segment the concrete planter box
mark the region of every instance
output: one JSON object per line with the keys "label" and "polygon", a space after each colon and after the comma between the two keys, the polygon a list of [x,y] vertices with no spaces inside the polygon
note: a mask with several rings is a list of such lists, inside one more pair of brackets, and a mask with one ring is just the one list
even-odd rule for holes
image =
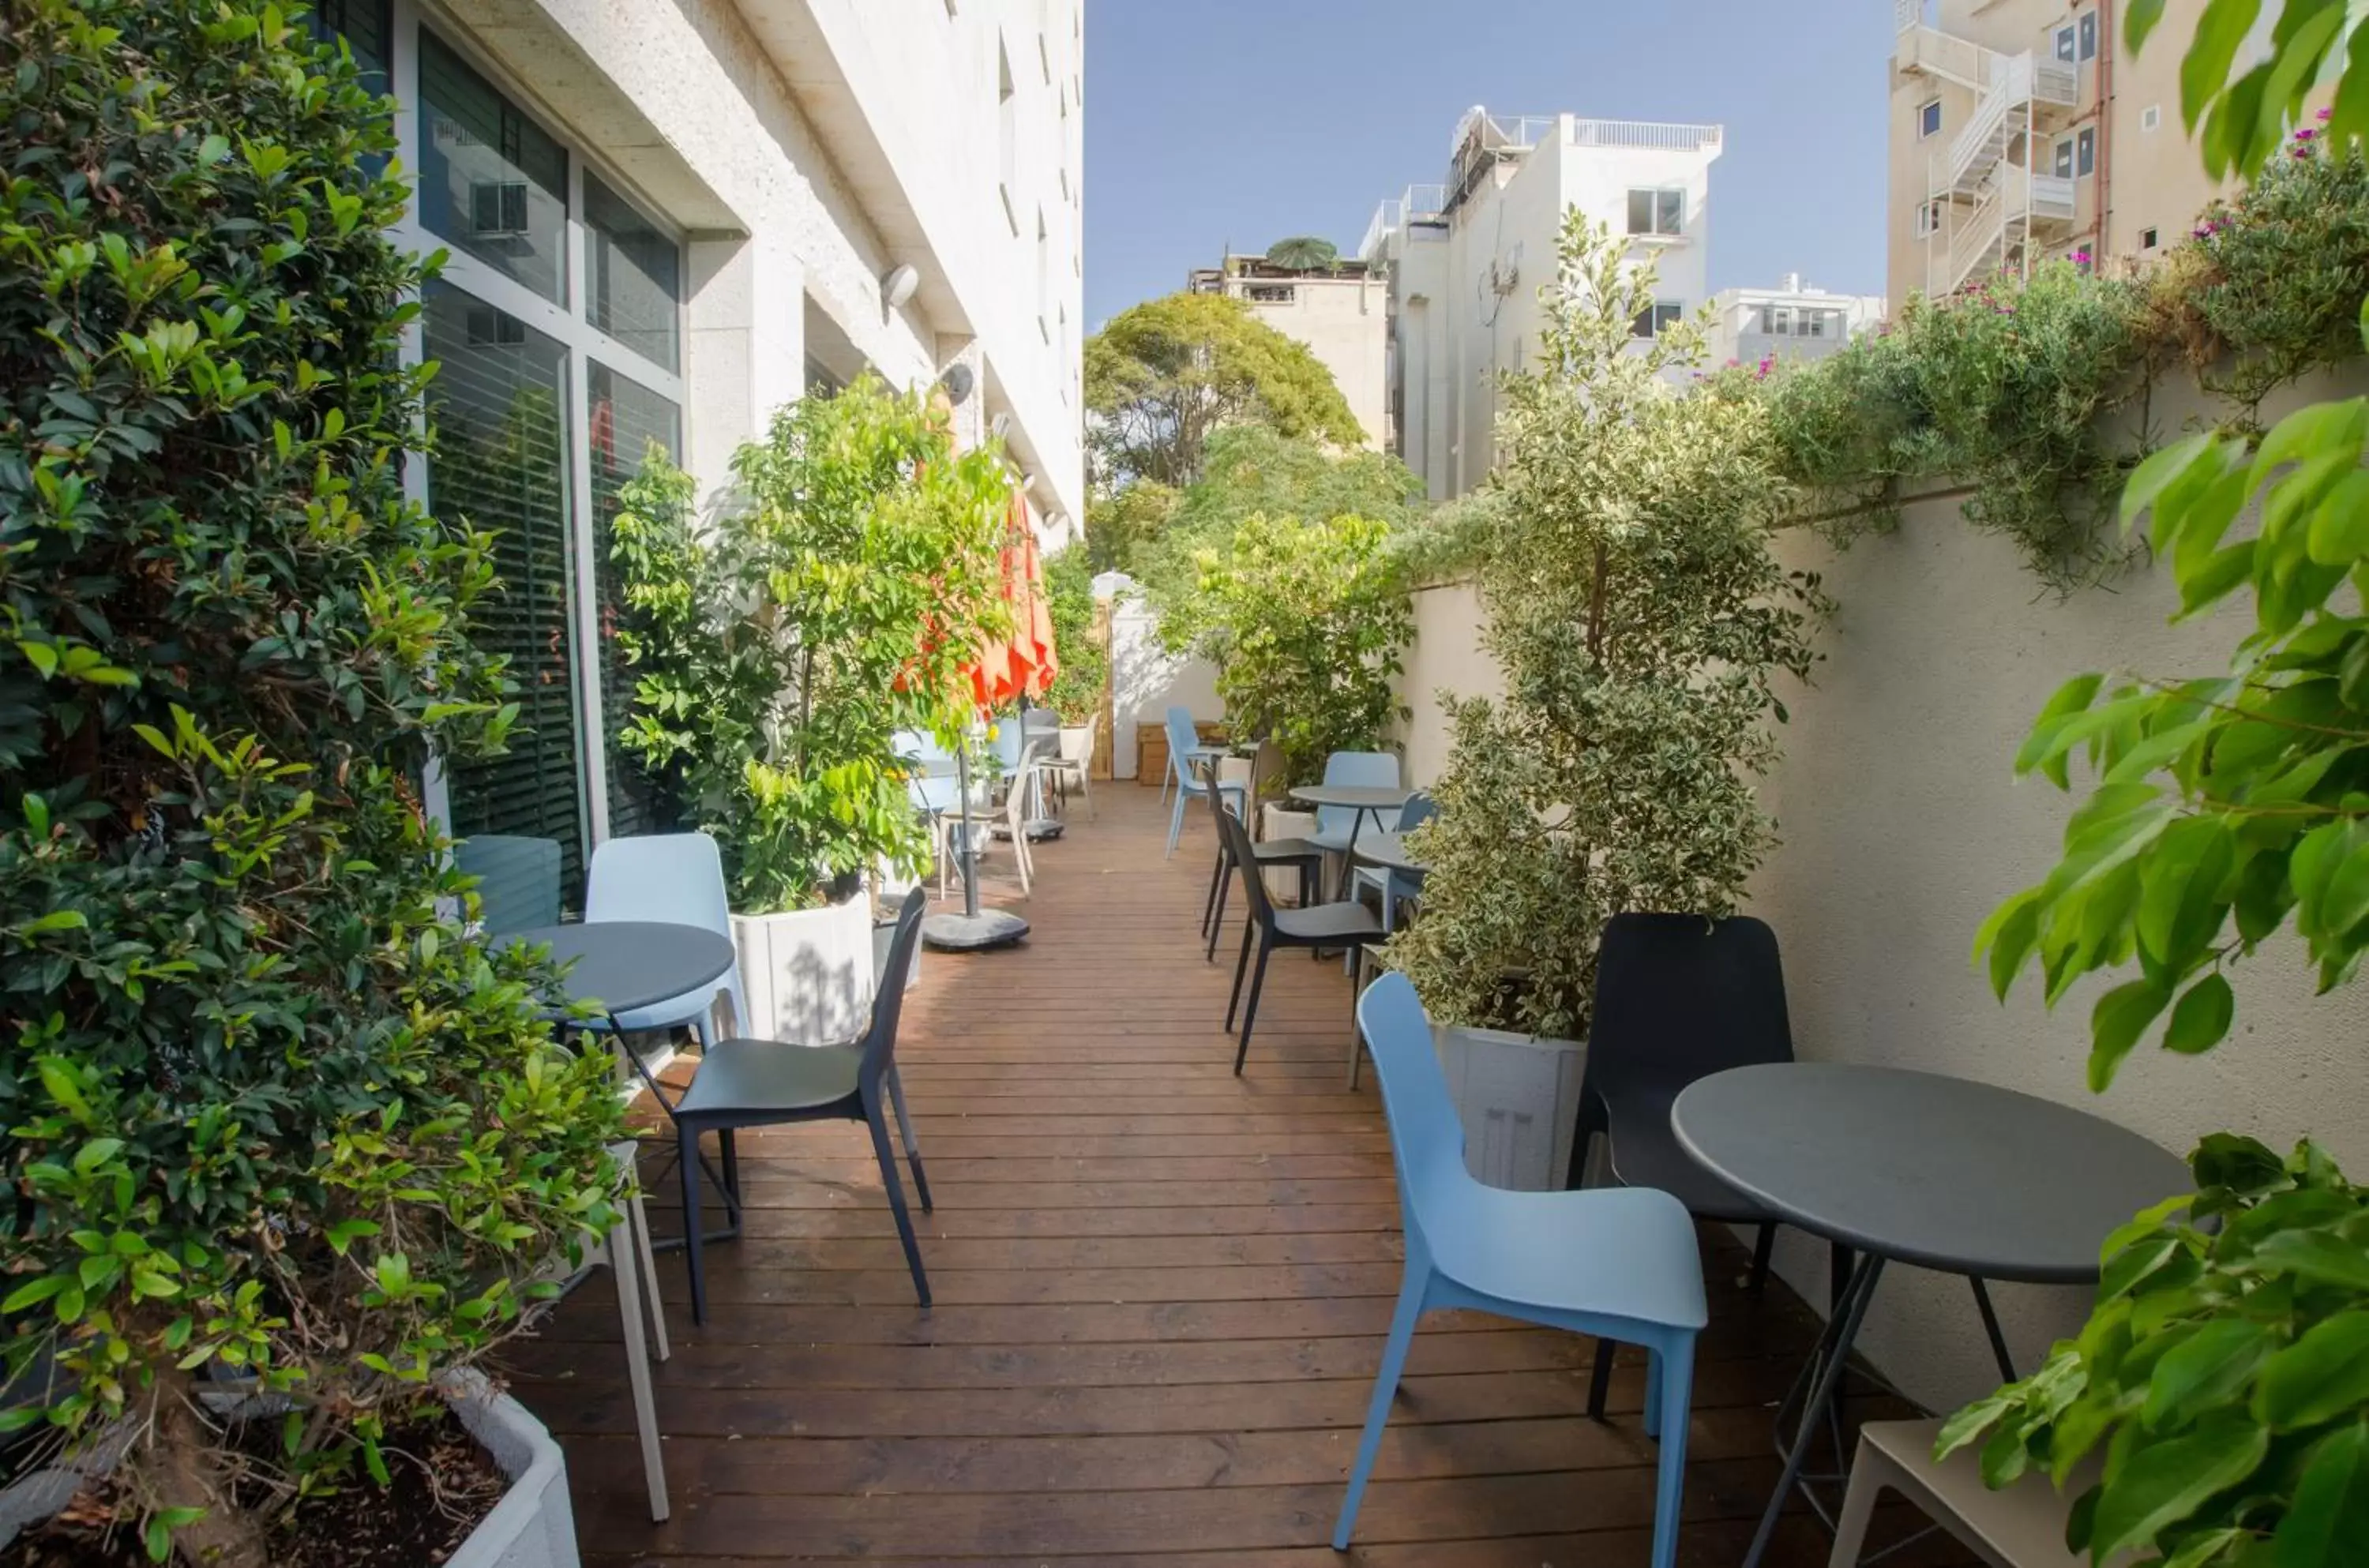
{"label": "concrete planter box", "polygon": [[833,1043],[852,1038],[865,1027],[875,990],[876,960],[869,897],[862,892],[845,901],[818,908],[757,916],[734,914],[732,923],[743,993],[750,1015],[746,1026],[751,1036],[798,1044]]}
{"label": "concrete planter box", "polygon": [[1515,1033],[1433,1024],[1435,1045],[1466,1132],[1466,1162],[1471,1175],[1488,1185],[1518,1190],[1559,1190],[1563,1188],[1571,1157],[1585,1051],[1584,1043]]}
{"label": "concrete planter box", "polygon": [[[445,1395],[464,1425],[511,1482],[508,1491],[479,1526],[442,1563],[441,1568],[578,1568],[579,1560],[564,1457],[545,1428],[517,1401],[494,1390],[479,1373],[464,1370],[446,1381]],[[86,1480],[110,1471],[132,1434],[127,1425],[120,1437],[103,1441],[74,1466],[48,1468],[25,1476],[0,1493],[0,1547],[63,1508]]]}

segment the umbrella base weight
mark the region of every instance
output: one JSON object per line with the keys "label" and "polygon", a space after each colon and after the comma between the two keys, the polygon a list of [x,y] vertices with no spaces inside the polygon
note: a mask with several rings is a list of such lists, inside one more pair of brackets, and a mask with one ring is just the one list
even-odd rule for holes
{"label": "umbrella base weight", "polygon": [[1042,841],[1059,839],[1063,834],[1067,824],[1058,818],[1033,818],[1024,823],[1024,829],[1030,841]]}
{"label": "umbrella base weight", "polygon": [[1026,921],[1000,910],[983,910],[975,914],[944,912],[929,915],[921,923],[921,937],[932,947],[954,951],[978,951],[1005,946],[1025,938],[1031,930]]}

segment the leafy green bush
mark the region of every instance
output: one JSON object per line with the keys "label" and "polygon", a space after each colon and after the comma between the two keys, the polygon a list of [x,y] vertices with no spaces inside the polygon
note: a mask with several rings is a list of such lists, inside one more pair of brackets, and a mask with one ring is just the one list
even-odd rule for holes
{"label": "leafy green bush", "polygon": [[744,499],[701,533],[691,512],[692,486],[656,453],[647,462],[616,524],[613,547],[631,622],[620,642],[637,672],[635,703],[621,743],[658,776],[679,779],[686,815],[718,838],[736,910],[753,914],[795,909],[852,892],[855,878],[883,864],[916,872],[927,856],[928,837],[910,805],[894,741],[898,730],[928,729],[951,742],[970,710],[962,671],[991,628],[1008,628],[1001,565],[1010,486],[993,448],[955,455],[944,422],[921,394],[898,394],[869,373],[834,397],[805,397],[776,413],[764,440],[743,445],[733,464]]}
{"label": "leafy green bush", "polygon": [[1242,423],[1212,433],[1201,477],[1177,494],[1157,533],[1136,550],[1129,571],[1147,585],[1155,599],[1193,590],[1199,579],[1202,552],[1227,553],[1236,530],[1253,514],[1322,521],[1349,515],[1374,520],[1395,532],[1409,523],[1423,509],[1423,483],[1394,455],[1368,451],[1329,452],[1310,440],[1283,436],[1264,425]]}
{"label": "leafy green bush", "polygon": [[1066,725],[1082,725],[1099,715],[1110,672],[1109,651],[1095,635],[1094,568],[1084,547],[1074,544],[1048,558],[1045,566],[1045,582],[1059,670],[1047,700]]}
{"label": "leafy green bush", "polygon": [[1824,607],[1814,579],[1788,574],[1770,554],[1770,531],[1793,509],[1794,493],[1774,468],[1765,406],[1754,398],[1675,391],[1663,377],[1700,356],[1700,336],[1684,326],[1638,347],[1630,323],[1653,303],[1654,269],[1629,266],[1627,242],[1574,212],[1562,228],[1557,277],[1541,293],[1545,320],[1535,371],[1504,378],[1496,505],[1466,520],[1479,536],[1484,646],[1505,674],[1504,701],[1459,705],[1455,751],[1438,789],[1471,822],[1429,829],[1425,915],[1393,941],[1393,957],[1441,1020],[1576,1036],[1585,1028],[1599,928],[1623,910],[1726,912],[1773,836],[1751,784],[1774,761],[1775,673],[1807,674],[1811,628]]}
{"label": "leafy green bush", "polygon": [[[534,1272],[607,1227],[619,1178],[604,1150],[621,1127],[608,1061],[560,1051],[536,1000],[547,969],[476,945],[445,912],[469,897],[418,804],[415,773],[433,745],[456,757],[498,742],[511,719],[501,667],[469,644],[469,613],[495,590],[486,542],[405,501],[400,472],[428,374],[398,362],[424,270],[383,237],[406,203],[389,113],[343,57],[258,0],[187,6],[124,0],[27,0],[0,38],[0,1153],[15,1199],[0,1240],[10,1371],[49,1354],[66,1376],[17,1419],[45,1422],[69,1448],[124,1419],[133,1438],[118,1501],[154,1553],[235,1566],[267,1562],[279,1505],[385,1466],[379,1437],[517,1322]],[[213,1373],[294,1401],[283,1465],[264,1471],[228,1451],[197,1390]]]}
{"label": "leafy green bush", "polygon": [[2077,1339],[2059,1343],[2033,1376],[1959,1411],[1942,1428],[1944,1452],[1980,1441],[1984,1473],[1995,1486],[2042,1471],[2061,1488],[2084,1459],[2102,1455],[2102,1475],[2076,1501],[2067,1543],[2100,1562],[2126,1549],[2182,1568],[2261,1564],[2283,1568],[2353,1568],[2369,1528],[2369,1427],[2361,1412],[2369,1392],[2369,1311],[2362,1309],[2369,1238],[2369,1192],[2348,1183],[2321,1150],[2305,1142],[2285,1161],[2255,1140],[2225,1134],[2206,1138],[2192,1159],[2198,1189],[2144,1213],[2109,1241],[2096,1308]]}
{"label": "leafy green bush", "polygon": [[1406,585],[1395,568],[1387,523],[1351,515],[1316,521],[1254,512],[1233,528],[1223,548],[1206,546],[1195,553],[1196,579],[1190,589],[1162,597],[1160,636],[1171,650],[1196,652],[1217,669],[1217,689],[1234,733],[1271,740],[1281,753],[1280,784],[1319,783],[1331,752],[1380,750],[1403,711],[1395,693],[1401,650],[1413,633],[1413,615]]}

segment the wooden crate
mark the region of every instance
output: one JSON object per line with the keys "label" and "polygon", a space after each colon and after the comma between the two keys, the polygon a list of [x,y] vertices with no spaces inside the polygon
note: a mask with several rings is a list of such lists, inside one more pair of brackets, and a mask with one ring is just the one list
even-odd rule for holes
{"label": "wooden crate", "polygon": [[1137,742],[1138,769],[1136,779],[1139,784],[1158,787],[1163,784],[1169,769],[1169,751],[1164,724],[1139,724]]}

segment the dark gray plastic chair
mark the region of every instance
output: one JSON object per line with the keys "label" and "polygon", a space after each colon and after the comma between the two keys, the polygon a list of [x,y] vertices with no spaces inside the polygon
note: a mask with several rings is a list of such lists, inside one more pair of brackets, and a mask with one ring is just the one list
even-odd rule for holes
{"label": "dark gray plastic chair", "polygon": [[1256,938],[1257,959],[1246,1006],[1242,1008],[1240,1043],[1233,1069],[1238,1076],[1243,1069],[1268,959],[1275,948],[1345,949],[1382,934],[1378,918],[1358,902],[1344,901],[1278,910],[1267,896],[1257,858],[1243,824],[1230,812],[1219,812],[1217,819],[1221,840],[1227,842],[1244,887],[1248,914],[1227,1018],[1230,1031],[1242,998],[1242,982]]}
{"label": "dark gray plastic chair", "polygon": [[562,914],[561,845],[555,840],[523,836],[483,834],[458,842],[453,849],[456,870],[477,878],[481,919],[486,934],[502,935],[558,924]]}
{"label": "dark gray plastic chair", "polygon": [[[1305,908],[1313,902],[1313,889],[1321,883],[1325,851],[1304,837],[1251,841],[1260,869],[1295,867],[1299,872],[1299,904]],[[1224,921],[1232,853],[1229,839],[1220,830],[1209,892],[1205,901],[1203,930],[1207,941],[1204,959],[1213,962],[1215,946]],[[1224,795],[1212,792],[1212,813],[1230,812],[1234,809]]]}
{"label": "dark gray plastic chair", "polygon": [[[1677,1141],[1670,1111],[1678,1093],[1700,1079],[1732,1068],[1794,1060],[1780,951],[1768,925],[1748,915],[1711,921],[1700,914],[1623,913],[1608,921],[1600,941],[1596,990],[1567,1186],[1580,1186],[1594,1138],[1608,1138],[1610,1173],[1620,1185],[1668,1191],[1699,1219],[1758,1226],[1750,1287],[1757,1296],[1765,1286],[1777,1221],[1763,1206],[1705,1170]],[[1599,1415],[1610,1369],[1610,1345],[1599,1345],[1590,1413]]]}
{"label": "dark gray plastic chair", "polygon": [[[893,1109],[921,1207],[927,1213],[933,1206],[893,1057],[905,986],[885,983],[876,990],[870,1026],[859,1041],[837,1046],[807,1046],[751,1039],[724,1040],[707,1050],[672,1114],[689,1154],[707,1130],[718,1133],[725,1188],[736,1209],[739,1195],[735,1132],[742,1128],[834,1119],[866,1123],[921,1306],[931,1306],[930,1289],[887,1129],[885,1106]],[[693,1322],[704,1322],[697,1160],[684,1157],[680,1162]],[[918,938],[927,896],[917,887],[904,898],[883,973],[893,976],[907,973]]]}

